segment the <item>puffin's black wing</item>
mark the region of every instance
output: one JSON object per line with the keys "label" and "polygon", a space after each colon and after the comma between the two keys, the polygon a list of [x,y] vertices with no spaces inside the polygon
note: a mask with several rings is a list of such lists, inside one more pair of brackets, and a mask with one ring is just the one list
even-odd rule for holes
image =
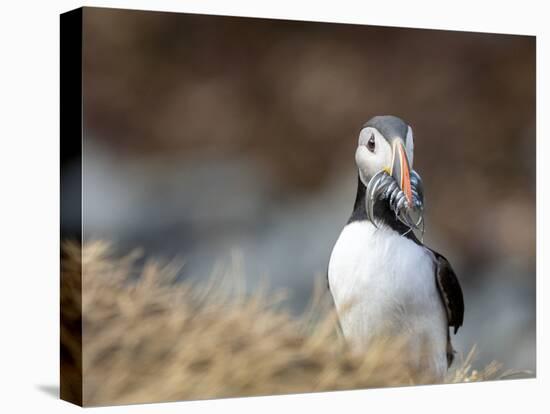
{"label": "puffin's black wing", "polygon": [[459,282],[450,264],[446,258],[440,254],[432,250],[436,260],[436,271],[435,275],[438,289],[442,300],[446,309],[448,321],[448,326],[454,328],[454,335],[463,324],[464,308],[463,293]]}

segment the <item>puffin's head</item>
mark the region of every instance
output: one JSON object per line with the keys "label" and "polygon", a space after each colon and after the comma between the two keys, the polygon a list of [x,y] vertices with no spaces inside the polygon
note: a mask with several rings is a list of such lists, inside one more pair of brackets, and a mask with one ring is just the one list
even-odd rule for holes
{"label": "puffin's head", "polygon": [[358,145],[355,155],[356,164],[358,168],[361,181],[367,186],[371,177],[383,170],[393,177],[405,195],[408,201],[412,203],[413,198],[411,186],[411,172],[413,161],[413,151],[414,145],[412,128],[399,118],[387,115],[374,117],[364,124],[359,134]]}

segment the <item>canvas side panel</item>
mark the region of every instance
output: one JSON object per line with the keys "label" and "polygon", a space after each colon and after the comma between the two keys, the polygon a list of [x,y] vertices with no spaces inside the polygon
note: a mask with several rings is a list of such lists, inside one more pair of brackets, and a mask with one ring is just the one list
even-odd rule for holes
{"label": "canvas side panel", "polygon": [[83,13],[82,9],[78,9],[60,15],[60,194],[60,236],[61,240],[60,315],[60,398],[78,405],[82,405],[82,268],[81,254],[82,234],[82,33]]}

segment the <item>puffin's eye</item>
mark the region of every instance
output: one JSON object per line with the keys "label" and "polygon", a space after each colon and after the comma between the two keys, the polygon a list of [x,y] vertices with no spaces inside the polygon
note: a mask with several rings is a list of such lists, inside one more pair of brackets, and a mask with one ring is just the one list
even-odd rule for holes
{"label": "puffin's eye", "polygon": [[369,139],[367,145],[367,149],[368,147],[369,151],[374,152],[375,148],[375,141],[374,134],[371,134],[370,138]]}

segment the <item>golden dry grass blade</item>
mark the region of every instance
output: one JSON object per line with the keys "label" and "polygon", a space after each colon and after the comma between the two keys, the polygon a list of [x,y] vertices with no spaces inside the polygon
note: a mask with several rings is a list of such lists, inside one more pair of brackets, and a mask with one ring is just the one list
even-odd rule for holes
{"label": "golden dry grass blade", "polygon": [[[246,296],[244,285],[232,290],[229,277],[222,283],[212,279],[203,287],[186,282],[173,283],[181,267],[150,261],[141,266],[137,265],[139,251],[120,258],[113,257],[109,243],[94,242],[86,245],[81,253],[79,246],[66,243],[62,278],[78,280],[81,259],[83,291],[82,301],[84,405],[99,405],[137,403],[236,396],[245,396],[378,387],[424,383],[421,373],[410,371],[401,360],[402,347],[398,340],[388,338],[370,347],[368,354],[349,348],[337,333],[337,318],[318,288],[308,311],[302,318],[294,318],[280,306],[280,298],[267,294],[265,288]],[[478,372],[472,368],[475,355],[474,348],[449,376],[448,382],[475,381],[498,378],[501,368],[495,363]],[[65,298],[63,312],[76,318],[80,317],[78,298],[73,298],[70,282],[61,296]],[[62,327],[62,344],[71,352],[77,354],[79,350],[70,326]]]}

